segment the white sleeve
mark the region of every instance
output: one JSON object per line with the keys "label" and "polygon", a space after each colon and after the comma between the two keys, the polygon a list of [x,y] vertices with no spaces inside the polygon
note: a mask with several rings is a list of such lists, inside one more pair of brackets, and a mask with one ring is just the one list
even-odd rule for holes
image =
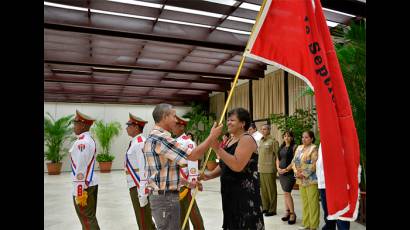
{"label": "white sleeve", "polygon": [[72,149],[72,153],[75,157],[76,159],[76,163],[75,161],[76,166],[74,170],[75,178],[73,182],[74,182],[75,190],[75,196],[81,194],[83,190],[87,188],[87,184],[85,183],[87,178],[87,172],[92,173],[89,171],[93,170],[89,166],[91,160],[94,154],[93,150],[88,142],[84,141],[76,141]]}
{"label": "white sleeve", "polygon": [[137,155],[137,167],[139,168],[138,175],[140,178],[140,186],[138,190],[139,196],[146,196],[148,195],[146,190],[147,180],[147,174],[145,171],[145,157],[143,152],[144,142],[139,142],[141,143],[137,143],[136,149]]}

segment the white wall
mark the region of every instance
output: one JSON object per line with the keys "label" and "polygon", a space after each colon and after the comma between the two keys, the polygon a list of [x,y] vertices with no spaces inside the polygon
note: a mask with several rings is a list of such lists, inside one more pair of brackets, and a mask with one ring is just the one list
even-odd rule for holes
{"label": "white wall", "polygon": [[[124,156],[130,140],[125,129],[126,128],[125,124],[129,118],[129,112],[149,122],[145,125],[143,134],[147,137],[154,124],[152,113],[155,105],[130,105],[108,104],[69,103],[51,102],[44,102],[44,115],[48,112],[55,118],[59,118],[66,115],[75,114],[75,109],[97,119],[101,119],[106,122],[117,121],[121,123],[122,129],[119,136],[115,137],[112,142],[111,153],[115,155],[115,158],[113,162],[112,169],[123,169]],[[67,155],[63,160],[62,171],[71,171],[69,158]],[[190,107],[176,106],[177,115],[182,116],[190,110]],[[46,161],[44,162],[44,171],[47,172]],[[97,139],[97,153],[100,148]],[[66,145],[65,148],[70,148],[70,145]],[[98,166],[95,170],[99,170]]]}

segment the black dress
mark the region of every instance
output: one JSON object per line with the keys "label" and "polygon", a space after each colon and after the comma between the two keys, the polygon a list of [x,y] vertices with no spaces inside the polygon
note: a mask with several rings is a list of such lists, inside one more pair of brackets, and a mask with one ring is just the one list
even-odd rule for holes
{"label": "black dress", "polygon": [[[262,211],[259,176],[257,170],[257,163],[258,157],[256,153],[253,153],[248,163],[241,172],[234,172],[221,160],[220,162],[221,174],[220,178],[221,184],[222,206],[224,215],[222,228],[226,230],[242,230],[246,229],[253,230],[261,230],[265,229]],[[234,155],[238,142],[228,147],[225,147],[225,151],[232,155]]]}
{"label": "black dress", "polygon": [[[294,145],[288,147],[284,146],[279,150],[279,157],[278,155],[279,163],[279,168],[284,169],[292,162],[293,156]],[[293,170],[290,171],[283,174],[279,174],[279,178],[281,186],[284,192],[291,192],[296,181]]]}

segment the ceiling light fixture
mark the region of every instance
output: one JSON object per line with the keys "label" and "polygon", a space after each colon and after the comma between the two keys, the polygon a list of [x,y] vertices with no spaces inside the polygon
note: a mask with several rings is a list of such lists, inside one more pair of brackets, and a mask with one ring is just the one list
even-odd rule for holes
{"label": "ceiling light fixture", "polygon": [[180,7],[176,7],[167,5],[163,8],[166,10],[169,10],[174,11],[187,13],[199,15],[207,16],[211,17],[220,18],[224,15],[221,14],[213,13],[205,11],[195,10]]}
{"label": "ceiling light fixture", "polygon": [[244,31],[232,29],[222,27],[218,27],[215,29],[219,30],[233,33],[241,34],[250,35],[251,33],[247,31]]}
{"label": "ceiling light fixture", "polygon": [[98,72],[114,72],[129,73],[133,71],[129,69],[124,69],[110,68],[96,67],[92,67],[92,70]]}
{"label": "ceiling light fixture", "polygon": [[192,23],[188,22],[179,21],[164,19],[159,18],[158,21],[163,22],[178,24],[187,25],[194,26],[198,27],[211,28],[211,26],[207,25]]}
{"label": "ceiling light fixture", "polygon": [[201,78],[216,79],[221,79],[232,80],[233,78],[222,77],[214,76],[202,76]]}
{"label": "ceiling light fixture", "polygon": [[122,3],[134,5],[141,6],[149,7],[154,8],[161,8],[162,6],[162,4],[159,4],[146,2],[134,0],[109,0],[107,1]]}
{"label": "ceiling light fixture", "polygon": [[88,9],[83,7],[78,7],[72,6],[61,4],[54,3],[48,2],[46,2],[45,0],[44,5],[49,6],[61,8],[68,9],[83,11],[88,11]]}

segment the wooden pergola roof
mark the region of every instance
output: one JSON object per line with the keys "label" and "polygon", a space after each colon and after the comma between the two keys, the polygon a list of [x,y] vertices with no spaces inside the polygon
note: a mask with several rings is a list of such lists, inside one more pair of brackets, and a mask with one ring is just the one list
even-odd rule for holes
{"label": "wooden pergola roof", "polygon": [[[230,84],[235,74],[257,13],[254,8],[261,4],[262,0],[228,0],[224,1],[210,0],[145,0],[141,1],[123,0],[50,0],[44,2],[44,93],[45,101],[139,104],[155,104],[163,102],[181,105],[194,101],[207,101],[209,93],[213,91],[225,91],[230,89]],[[353,17],[332,11],[338,9],[355,16],[365,16],[365,3],[345,0],[340,6],[331,1],[322,1],[324,7],[334,7],[325,12],[328,21],[345,24]],[[262,79],[267,65],[251,59],[247,59],[241,72],[240,79]]]}

